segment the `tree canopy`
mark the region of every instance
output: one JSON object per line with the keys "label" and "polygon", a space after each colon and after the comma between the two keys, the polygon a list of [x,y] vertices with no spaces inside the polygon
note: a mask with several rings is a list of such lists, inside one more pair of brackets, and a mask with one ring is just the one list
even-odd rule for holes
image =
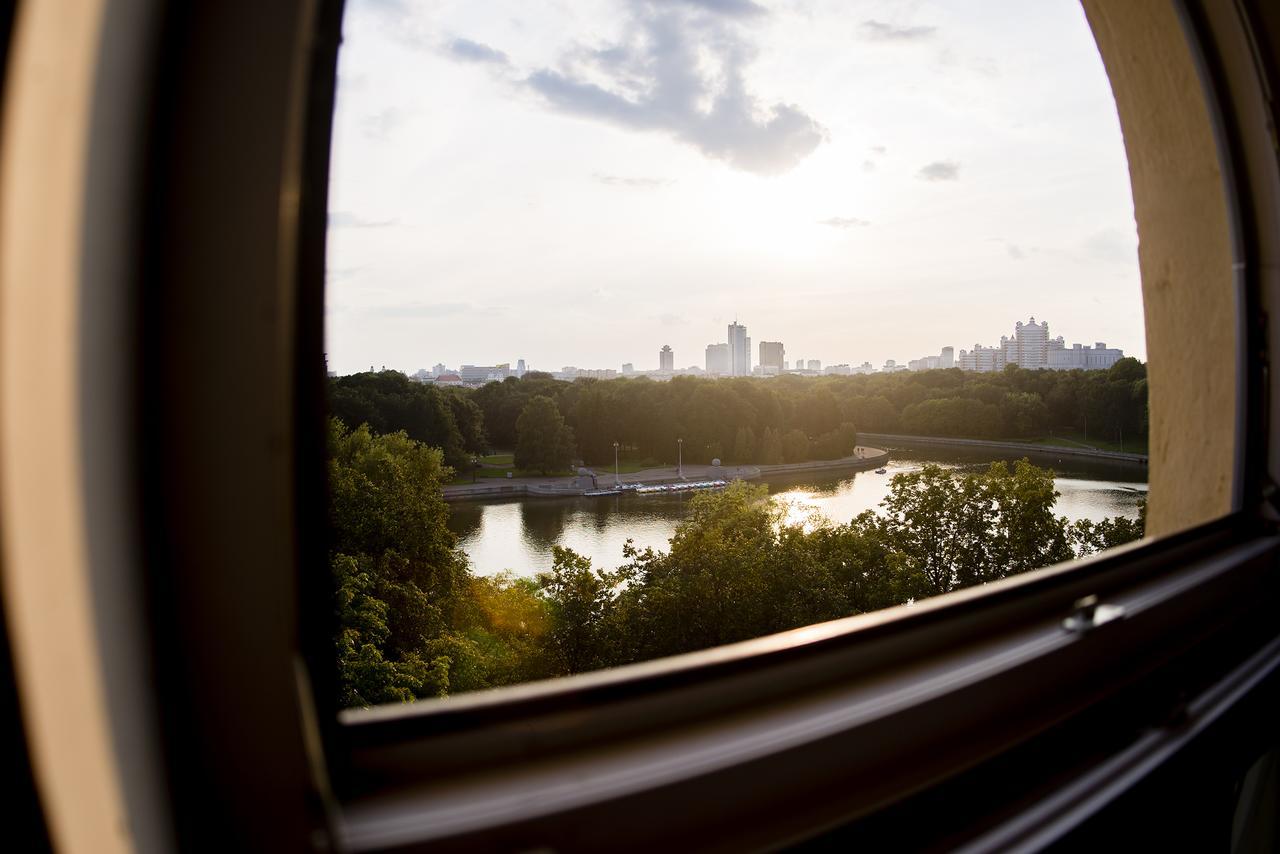
{"label": "tree canopy", "polygon": [[519,416],[516,427],[517,439],[514,456],[514,462],[517,468],[540,471],[543,475],[568,468],[572,460],[575,448],[573,432],[566,424],[555,403],[550,397],[539,395],[530,399]]}
{"label": "tree canopy", "polygon": [[734,464],[830,459],[851,454],[857,431],[984,439],[1029,439],[1057,431],[1075,432],[1093,440],[1144,440],[1147,433],[1147,386],[1145,365],[1128,357],[1106,371],[1033,371],[1011,366],[1001,373],[967,373],[957,369],[851,376],[706,379],[681,375],[666,383],[640,378],[562,382],[537,372],[472,389],[442,388],[416,383],[392,370],[331,379],[330,392],[334,414],[350,425],[368,424],[375,434],[402,430],[410,437],[443,449],[446,464],[461,468],[468,455],[495,448],[515,449],[519,440],[518,422],[534,398],[549,399],[575,438],[569,457],[580,457],[588,466],[612,463],[614,441],[637,458],[668,465],[677,462],[677,439],[683,439],[683,459],[705,464],[715,457]]}
{"label": "tree canopy", "polygon": [[[450,474],[441,453],[399,432],[378,435],[365,426],[350,430],[333,418],[329,435],[332,542],[330,561],[336,592],[339,698],[344,707],[401,702],[613,666],[727,643],[945,593],[1140,538],[1143,520],[1114,519],[1070,524],[1054,512],[1053,474],[1024,460],[971,473],[932,466],[894,477],[881,513],[865,512],[846,522],[818,518],[793,525],[763,487],[737,481],[724,491],[697,495],[664,550],[624,548],[622,565],[606,570],[568,549],[554,548],[552,569],[536,578],[476,577],[450,531],[440,485]],[[526,403],[526,411],[545,414],[552,400]]]}

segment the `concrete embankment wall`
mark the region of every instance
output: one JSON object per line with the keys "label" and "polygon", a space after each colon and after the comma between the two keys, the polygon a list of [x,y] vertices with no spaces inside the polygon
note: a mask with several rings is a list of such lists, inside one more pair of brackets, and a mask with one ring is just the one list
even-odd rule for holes
{"label": "concrete embankment wall", "polygon": [[1061,457],[1067,456],[1147,466],[1148,459],[1146,455],[1064,446],[951,438],[869,433],[858,433],[859,443],[905,447],[930,447],[985,448]]}
{"label": "concrete embankment wall", "polygon": [[851,457],[833,460],[808,461],[810,462],[757,466],[758,476],[766,478],[771,475],[834,470],[849,471],[857,471],[880,468],[890,460],[889,452],[874,447],[875,454],[861,458]]}

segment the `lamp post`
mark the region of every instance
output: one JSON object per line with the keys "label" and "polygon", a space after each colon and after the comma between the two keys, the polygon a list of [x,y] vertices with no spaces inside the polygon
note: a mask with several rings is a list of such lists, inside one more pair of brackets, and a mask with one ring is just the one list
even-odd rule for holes
{"label": "lamp post", "polygon": [[480,461],[478,457],[473,455],[471,459],[471,465],[473,477],[473,485],[476,481],[477,475],[477,471],[480,465]]}
{"label": "lamp post", "polygon": [[682,445],[683,441],[682,437],[677,439],[678,445],[678,465],[677,474],[682,480],[684,477],[682,467]]}
{"label": "lamp post", "polygon": [[615,452],[615,486],[620,486],[619,465],[618,461],[619,443],[615,441],[613,445]]}

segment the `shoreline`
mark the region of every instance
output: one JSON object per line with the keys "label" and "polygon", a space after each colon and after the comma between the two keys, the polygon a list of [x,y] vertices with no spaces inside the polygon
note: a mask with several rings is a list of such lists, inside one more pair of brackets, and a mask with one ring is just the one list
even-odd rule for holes
{"label": "shoreline", "polygon": [[1148,455],[1103,450],[1091,448],[987,440],[871,433],[859,432],[859,442],[867,441],[898,448],[941,447],[1006,450],[1046,456],[1068,456],[1136,466],[1146,468],[1149,463]]}
{"label": "shoreline", "polygon": [[[701,479],[758,480],[770,475],[839,470],[858,471],[879,468],[891,458],[888,449],[860,446],[863,455],[837,459],[767,465],[713,466],[700,464],[684,466],[682,478],[675,467],[660,467],[618,476],[617,483],[659,484]],[[535,478],[489,479],[489,483],[453,484],[442,487],[443,496],[446,501],[486,500],[492,498],[551,498],[578,497],[597,487],[589,477],[579,476],[570,478]],[[596,480],[602,488],[614,483],[613,473],[596,473]]]}

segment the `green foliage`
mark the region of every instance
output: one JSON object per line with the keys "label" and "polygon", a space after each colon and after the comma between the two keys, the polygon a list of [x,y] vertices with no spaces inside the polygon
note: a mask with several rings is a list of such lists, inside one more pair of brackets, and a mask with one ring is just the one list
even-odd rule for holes
{"label": "green foliage", "polygon": [[803,431],[798,429],[793,429],[785,434],[782,438],[782,453],[784,461],[788,463],[801,462],[809,458],[809,439]]}
{"label": "green foliage", "polygon": [[767,488],[736,482],[723,492],[698,495],[691,501],[689,518],[678,526],[667,551],[625,549],[628,562],[611,574],[593,569],[588,559],[557,547],[553,572],[541,578],[542,592],[551,605],[550,655],[558,673],[621,664],[705,648],[902,603],[1000,579],[1141,536],[1141,522],[1118,519],[1076,526],[1054,514],[1053,473],[1022,460],[1014,464],[995,463],[983,472],[960,472],[933,466],[895,476],[882,514],[866,512],[842,525],[817,518],[807,527],[783,523],[784,510],[769,500]]}
{"label": "green foliage", "polygon": [[[902,603],[986,582],[1140,538],[1144,520],[1113,519],[1071,524],[1054,514],[1053,473],[1026,462],[995,463],[983,472],[961,472],[930,466],[894,477],[881,514],[866,512],[842,524],[818,518],[792,525],[764,487],[737,482],[721,492],[696,495],[665,551],[624,548],[625,564],[612,571],[595,569],[590,560],[567,549],[554,548],[552,569],[533,580],[509,575],[475,578],[450,531],[439,487],[451,475],[440,452],[397,432],[378,435],[366,425],[350,431],[333,418],[329,435],[333,575],[338,625],[336,648],[341,703],[346,707],[401,702],[573,673],[705,648]],[[539,436],[566,452],[570,432],[551,397],[538,395],[528,401],[516,427],[522,439]],[[810,441],[804,430],[764,427],[758,455],[802,459]],[[845,421],[812,442],[827,452],[842,451],[854,440],[853,425]],[[744,428],[735,437],[735,452],[748,450],[755,437]],[[717,453],[719,438],[703,447]]]}
{"label": "green foliage", "polygon": [[447,632],[449,613],[468,577],[466,562],[446,524],[447,514],[440,491],[441,481],[449,476],[440,451],[423,446],[399,432],[375,437],[366,425],[349,432],[334,418],[329,433],[332,550],[331,567],[336,584],[339,625],[338,648],[341,700],[344,705],[363,705],[441,695],[449,690],[449,659],[427,654],[429,642]]}
{"label": "green foliage", "polygon": [[[1148,430],[1146,366],[1134,359],[1123,359],[1107,371],[1031,371],[1013,367],[1001,373],[965,373],[958,369],[851,376],[712,379],[680,376],[667,383],[638,378],[561,382],[536,372],[471,389],[439,389],[413,382],[393,371],[336,378],[329,383],[334,413],[349,425],[367,423],[375,434],[404,430],[409,437],[443,449],[446,463],[463,469],[467,456],[491,446],[509,448],[518,444],[518,419],[535,397],[551,399],[576,438],[574,451],[587,465],[609,466],[615,441],[633,457],[674,465],[681,437],[686,463],[706,463],[717,457],[745,464],[836,458],[835,449],[846,444],[832,436],[848,422],[861,431],[992,439],[1041,437],[1048,433],[1074,433],[1090,442],[1143,444]],[[754,437],[753,454],[744,454],[738,440],[744,430]],[[798,431],[809,441],[803,456],[798,456]],[[775,433],[779,453],[772,455],[768,432]]]}
{"label": "green foliage", "polygon": [[756,443],[754,431],[749,427],[739,427],[734,443],[733,460],[739,463],[753,463],[756,458]]}
{"label": "green foliage", "polygon": [[368,425],[373,434],[404,432],[409,438],[442,450],[446,464],[459,469],[464,467],[469,452],[483,452],[486,448],[482,411],[458,389],[440,389],[412,381],[399,372],[388,370],[350,375],[329,380],[329,401],[331,414],[345,424],[351,426]]}
{"label": "green foliage", "polygon": [[538,396],[528,401],[517,422],[517,440],[514,457],[517,468],[540,471],[543,475],[569,468],[575,448],[572,430],[567,426],[554,401],[550,397]]}

